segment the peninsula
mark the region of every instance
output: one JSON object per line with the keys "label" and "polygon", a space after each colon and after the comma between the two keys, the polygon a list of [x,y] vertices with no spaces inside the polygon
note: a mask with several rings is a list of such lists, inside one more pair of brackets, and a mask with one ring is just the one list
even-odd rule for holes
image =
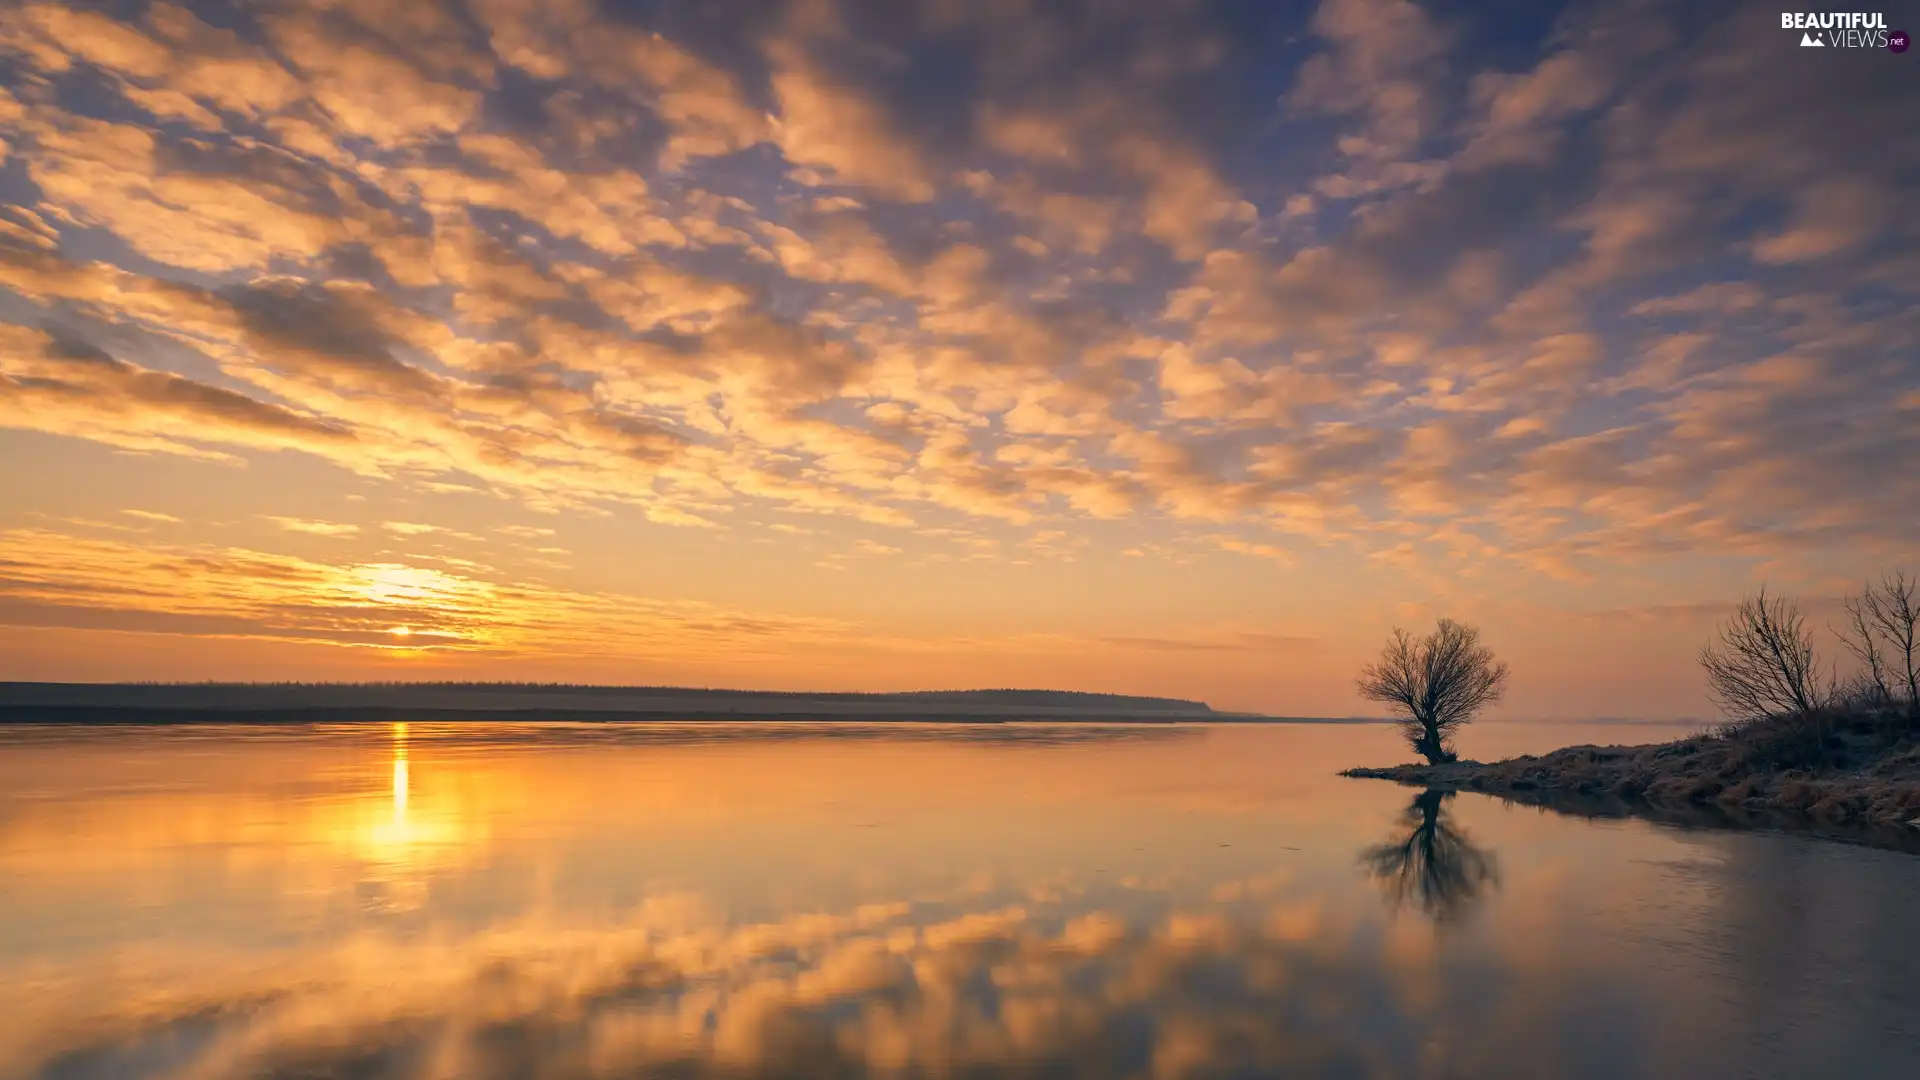
{"label": "peninsula", "polygon": [[1627,747],[1585,745],[1488,764],[1459,760],[1452,746],[1454,734],[1501,695],[1508,670],[1479,641],[1477,629],[1446,618],[1425,638],[1396,629],[1378,660],[1364,669],[1358,682],[1363,696],[1391,705],[1406,743],[1428,763],[1343,771],[1345,776],[1382,778],[1437,788],[1469,789],[1547,805],[1566,798],[1610,797],[1645,806],[1709,805],[1740,814],[1784,812],[1834,824],[1920,827],[1920,579],[1896,570],[1843,600],[1844,626],[1830,629],[1854,668],[1844,674],[1820,654],[1814,634],[1796,602],[1763,589],[1743,599],[1699,653],[1710,695],[1728,720],[1713,732],[1665,744]]}
{"label": "peninsula", "polygon": [[1603,797],[1668,809],[1706,805],[1740,816],[1792,814],[1831,824],[1920,827],[1920,733],[1901,718],[1862,710],[1816,717],[1777,717],[1663,744],[1632,746],[1578,746],[1490,763],[1466,761],[1348,769],[1344,776],[1388,779],[1411,785],[1489,793],[1528,803],[1552,805],[1558,800]]}

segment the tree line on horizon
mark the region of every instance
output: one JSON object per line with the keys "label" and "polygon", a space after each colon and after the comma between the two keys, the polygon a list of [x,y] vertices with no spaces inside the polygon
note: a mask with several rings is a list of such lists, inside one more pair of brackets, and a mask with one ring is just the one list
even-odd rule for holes
{"label": "tree line on horizon", "polygon": [[649,685],[496,680],[128,680],[110,683],[72,683],[48,685],[86,685],[155,688],[235,688],[465,690],[533,690],[588,691],[629,694],[642,693],[682,693],[793,698],[840,699],[924,700],[945,698],[1002,699],[1030,697],[1092,703],[1115,702],[1148,702],[1208,709],[1208,703],[1194,699],[1108,692],[1005,687],[895,691],[824,691],[745,689],[704,686]]}

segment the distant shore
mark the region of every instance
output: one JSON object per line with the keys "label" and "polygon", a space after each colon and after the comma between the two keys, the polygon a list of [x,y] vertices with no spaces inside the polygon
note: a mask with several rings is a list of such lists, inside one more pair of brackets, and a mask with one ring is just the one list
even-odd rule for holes
{"label": "distant shore", "polygon": [[1581,798],[1603,797],[1659,807],[1711,806],[1740,815],[1791,814],[1836,825],[1920,827],[1920,734],[1883,718],[1845,715],[1811,723],[1803,718],[1784,718],[1726,733],[1700,735],[1668,743],[1636,746],[1578,746],[1490,763],[1472,761],[1348,769],[1341,776],[1394,780],[1404,784],[1488,793],[1528,803],[1551,804],[1556,797]]}
{"label": "distant shore", "polygon": [[431,722],[479,721],[518,722],[862,721],[961,724],[1001,723],[1362,722],[1329,718],[1283,717],[1216,711],[1202,701],[1053,690],[976,690],[887,693],[820,693],[665,687],[584,686],[492,683],[291,684],[77,684],[0,682],[0,724],[113,724]]}

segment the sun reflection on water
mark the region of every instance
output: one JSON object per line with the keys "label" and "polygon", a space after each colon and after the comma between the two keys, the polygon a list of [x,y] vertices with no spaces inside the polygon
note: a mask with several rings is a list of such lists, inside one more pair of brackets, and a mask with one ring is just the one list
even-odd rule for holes
{"label": "sun reflection on water", "polygon": [[384,821],[375,821],[370,829],[375,848],[404,860],[405,848],[421,838],[409,818],[410,786],[410,769],[407,744],[409,726],[405,723],[394,723],[392,727],[390,813]]}
{"label": "sun reflection on water", "polygon": [[393,724],[393,771],[392,794],[394,820],[396,824],[404,823],[408,803],[409,785],[407,750],[407,723]]}
{"label": "sun reflection on water", "polygon": [[367,865],[363,888],[376,892],[381,906],[391,909],[411,908],[425,901],[428,884],[426,875],[437,866],[458,855],[463,835],[456,806],[433,803],[417,813],[413,800],[408,723],[392,724],[390,759],[391,778],[380,813],[366,815],[360,846]]}

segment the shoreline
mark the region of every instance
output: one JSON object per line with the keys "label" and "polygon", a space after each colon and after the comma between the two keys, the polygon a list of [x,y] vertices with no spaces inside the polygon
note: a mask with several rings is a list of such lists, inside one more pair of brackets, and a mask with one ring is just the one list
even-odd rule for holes
{"label": "shoreline", "polygon": [[1860,717],[1839,721],[1810,751],[1787,721],[1766,724],[1728,735],[1706,734],[1666,743],[1631,746],[1580,745],[1488,763],[1469,761],[1346,769],[1340,776],[1391,780],[1401,784],[1489,794],[1532,805],[1549,805],[1559,799],[1599,799],[1660,809],[1710,808],[1737,818],[1778,815],[1823,825],[1905,829],[1920,834],[1920,742],[1911,734],[1889,740]]}
{"label": "shoreline", "polygon": [[825,723],[987,725],[1021,723],[1125,725],[1169,725],[1185,723],[1276,722],[1265,718],[1240,718],[1216,715],[1123,715],[1036,713],[843,713],[739,711],[633,710],[600,711],[557,708],[510,710],[439,709],[398,706],[277,708],[273,709],[186,709],[92,706],[55,706],[47,707],[0,707],[0,728],[10,725],[143,725],[238,724],[278,725],[358,723],[721,723],[808,724]]}
{"label": "shoreline", "polygon": [[910,711],[889,712],[799,711],[586,710],[563,708],[534,708],[514,710],[439,709],[404,706],[253,708],[151,708],[120,706],[0,706],[0,731],[10,726],[68,726],[281,725],[415,723],[533,723],[818,725],[823,724],[988,726],[997,725],[1116,726],[1234,725],[1253,724],[1364,725],[1380,721],[1226,713],[1182,714],[1010,711],[993,713]]}
{"label": "shoreline", "polygon": [[1827,821],[1797,812],[1734,807],[1708,802],[1658,803],[1612,795],[1571,793],[1555,789],[1538,789],[1506,793],[1486,792],[1464,789],[1455,789],[1496,799],[1504,804],[1594,822],[1614,822],[1635,819],[1661,827],[1687,831],[1764,833],[1793,836],[1920,855],[1920,827],[1847,821]]}
{"label": "shoreline", "polygon": [[565,684],[427,682],[400,683],[249,683],[97,684],[0,682],[0,728],[10,724],[282,724],[452,722],[698,723],[703,722],[993,724],[1000,723],[1133,724],[1310,722],[1317,723],[1378,722],[1368,718],[1288,717],[1213,708],[1203,701],[1069,690],[993,689],[886,692],[776,691],[696,687]]}

